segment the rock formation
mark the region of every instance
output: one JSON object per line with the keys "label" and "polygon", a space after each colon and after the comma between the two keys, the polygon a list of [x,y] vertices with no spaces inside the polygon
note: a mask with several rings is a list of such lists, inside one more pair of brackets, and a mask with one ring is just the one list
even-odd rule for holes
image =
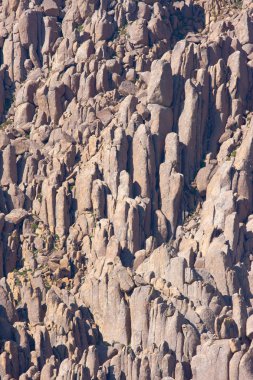
{"label": "rock formation", "polygon": [[253,380],[253,4],[251,0],[30,0],[0,0],[0,380]]}

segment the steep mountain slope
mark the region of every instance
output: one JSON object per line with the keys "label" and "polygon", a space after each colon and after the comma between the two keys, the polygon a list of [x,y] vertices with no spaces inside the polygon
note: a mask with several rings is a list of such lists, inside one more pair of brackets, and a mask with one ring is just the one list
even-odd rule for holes
{"label": "steep mountain slope", "polygon": [[253,191],[253,4],[251,0],[205,0],[201,1],[137,0],[0,0],[0,205],[0,379],[115,380],[253,380]]}

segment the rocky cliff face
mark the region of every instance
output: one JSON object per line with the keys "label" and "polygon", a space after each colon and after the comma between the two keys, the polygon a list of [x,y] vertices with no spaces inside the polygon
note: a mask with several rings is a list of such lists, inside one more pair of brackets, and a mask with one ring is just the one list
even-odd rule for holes
{"label": "rocky cliff face", "polygon": [[253,39],[253,4],[251,0],[141,0],[0,0],[0,214],[0,378],[27,380],[248,380],[253,379]]}

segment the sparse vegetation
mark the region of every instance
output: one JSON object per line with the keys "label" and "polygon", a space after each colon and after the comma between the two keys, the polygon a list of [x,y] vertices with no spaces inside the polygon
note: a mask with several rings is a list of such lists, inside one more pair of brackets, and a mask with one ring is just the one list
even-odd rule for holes
{"label": "sparse vegetation", "polygon": [[34,224],[33,222],[31,226],[33,233],[35,233],[38,227],[38,223],[34,222]]}
{"label": "sparse vegetation", "polygon": [[125,38],[129,37],[127,30],[127,25],[124,26],[119,28],[118,29],[115,33],[114,35],[114,39],[117,39],[119,37],[127,37]]}
{"label": "sparse vegetation", "polygon": [[228,155],[227,160],[228,161],[229,161],[233,158],[235,158],[237,153],[236,149],[234,150]]}
{"label": "sparse vegetation", "polygon": [[238,9],[242,9],[243,3],[243,1],[241,0],[234,0],[233,5]]}
{"label": "sparse vegetation", "polygon": [[23,268],[19,269],[15,268],[13,271],[14,275],[14,285],[19,287],[23,285],[22,284],[21,278],[26,278],[29,272],[30,273],[33,271],[29,268]]}
{"label": "sparse vegetation", "polygon": [[42,198],[43,198],[41,193],[40,192],[37,196],[38,201],[41,203],[42,202]]}
{"label": "sparse vegetation", "polygon": [[245,380],[252,377],[251,352],[253,337],[252,293],[253,289],[252,262],[253,207],[252,202],[252,130],[248,129],[253,112],[252,75],[253,46],[251,0],[155,1],[102,1],[29,2],[24,7],[14,4],[1,6],[0,92],[1,204],[0,227],[1,249],[0,272],[1,370],[0,379],[55,377],[61,378],[74,376],[104,379],[113,376],[128,379],[134,376],[164,379],[169,376],[213,380],[223,372],[242,373]]}
{"label": "sparse vegetation", "polygon": [[47,277],[44,276],[43,279],[43,283],[47,291],[51,289],[52,285],[53,284],[50,284],[47,278]]}
{"label": "sparse vegetation", "polygon": [[127,26],[122,26],[124,27],[119,28],[119,35],[122,36],[127,36]]}
{"label": "sparse vegetation", "polygon": [[82,24],[80,26],[79,24],[76,28],[76,30],[80,33],[84,32],[83,31],[83,27],[84,28]]}
{"label": "sparse vegetation", "polygon": [[33,255],[35,259],[38,255],[38,250],[37,249],[33,249]]}
{"label": "sparse vegetation", "polygon": [[7,119],[7,120],[0,124],[0,129],[5,130],[8,126],[12,124],[12,121],[9,119]]}
{"label": "sparse vegetation", "polygon": [[22,284],[19,278],[17,277],[15,277],[14,282],[15,286],[21,286]]}

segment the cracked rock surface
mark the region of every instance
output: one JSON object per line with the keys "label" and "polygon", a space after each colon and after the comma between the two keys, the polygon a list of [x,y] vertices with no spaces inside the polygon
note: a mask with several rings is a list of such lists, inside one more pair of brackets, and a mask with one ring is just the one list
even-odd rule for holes
{"label": "cracked rock surface", "polygon": [[0,0],[0,380],[253,380],[253,5],[252,0]]}

